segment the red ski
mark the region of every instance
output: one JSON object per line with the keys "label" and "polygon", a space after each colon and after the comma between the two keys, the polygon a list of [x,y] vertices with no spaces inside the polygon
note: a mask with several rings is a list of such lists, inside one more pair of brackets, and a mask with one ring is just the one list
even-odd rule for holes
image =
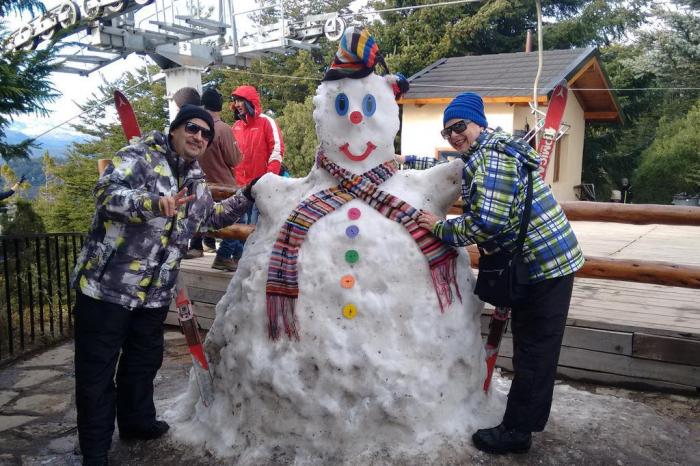
{"label": "red ski", "polygon": [[178,318],[187,344],[192,357],[194,374],[199,388],[202,401],[205,406],[210,406],[213,401],[214,396],[213,387],[213,382],[208,363],[200,335],[198,326],[191,302],[184,287],[178,287],[176,301],[176,305],[178,312]]}
{"label": "red ski", "polygon": [[537,149],[541,160],[541,176],[544,181],[548,166],[551,156],[554,152],[558,134],[566,105],[568,93],[568,86],[566,81],[562,80],[553,90],[551,99],[548,106],[544,122],[544,130]]}
{"label": "red ski", "polygon": [[487,373],[483,388],[485,392],[488,392],[493,373],[496,363],[500,347],[501,340],[506,328],[510,315],[510,308],[495,307],[489,326],[489,332],[485,346],[486,355]]}
{"label": "red ski", "polygon": [[128,142],[134,137],[141,137],[141,131],[136,116],[130,103],[124,94],[117,90],[114,90],[114,99],[120,122],[126,138]]}

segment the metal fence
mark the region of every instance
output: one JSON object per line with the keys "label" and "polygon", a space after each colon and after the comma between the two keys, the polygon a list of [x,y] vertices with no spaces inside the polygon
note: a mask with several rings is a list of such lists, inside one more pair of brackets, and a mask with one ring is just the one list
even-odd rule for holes
{"label": "metal fence", "polygon": [[72,307],[75,300],[75,292],[69,287],[70,277],[85,236],[81,233],[56,233],[54,234],[37,234],[0,236],[0,296],[2,296],[0,312],[0,362],[5,362],[29,351],[38,349],[72,336]]}

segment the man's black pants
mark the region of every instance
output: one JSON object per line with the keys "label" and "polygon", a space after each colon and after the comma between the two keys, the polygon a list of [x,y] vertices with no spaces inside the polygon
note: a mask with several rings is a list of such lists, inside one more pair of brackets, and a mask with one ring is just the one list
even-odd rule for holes
{"label": "man's black pants", "polygon": [[566,276],[547,280],[530,285],[530,296],[527,303],[513,308],[511,314],[511,329],[513,336],[513,363],[514,375],[503,420],[505,426],[525,432],[537,432],[543,430],[549,417],[558,360],[569,308],[574,278],[573,274]]}
{"label": "man's black pants", "polygon": [[[163,323],[167,314],[167,307],[148,309],[143,308],[131,310],[125,307],[94,299],[78,292],[74,310],[76,393],[77,417],[80,446],[83,456],[97,456],[106,455],[111,445],[116,415],[120,431],[135,430],[150,427],[155,421],[156,412],[153,400],[153,380],[162,363],[164,346]],[[115,370],[118,361],[118,367],[115,386]]]}

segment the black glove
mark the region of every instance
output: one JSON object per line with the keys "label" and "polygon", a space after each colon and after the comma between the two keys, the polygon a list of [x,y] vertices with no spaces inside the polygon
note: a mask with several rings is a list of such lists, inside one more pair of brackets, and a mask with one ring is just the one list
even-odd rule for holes
{"label": "black glove", "polygon": [[26,182],[26,177],[23,173],[23,176],[22,174],[18,182],[20,184],[22,184],[25,180]]}
{"label": "black glove", "polygon": [[252,202],[254,202],[254,198],[252,194],[252,189],[253,187],[261,177],[257,177],[252,180],[243,188],[242,193],[244,196]]}

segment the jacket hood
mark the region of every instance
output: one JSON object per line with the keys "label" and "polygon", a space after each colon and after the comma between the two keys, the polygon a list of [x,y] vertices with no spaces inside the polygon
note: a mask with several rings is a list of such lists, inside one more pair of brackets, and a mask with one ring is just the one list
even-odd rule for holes
{"label": "jacket hood", "polygon": [[247,85],[243,85],[236,88],[231,94],[232,96],[236,96],[244,98],[252,104],[255,110],[255,117],[258,117],[262,111],[259,94],[254,86]]}
{"label": "jacket hood", "polygon": [[531,147],[527,142],[520,138],[512,137],[506,133],[497,130],[493,132],[487,130],[482,132],[473,145],[469,152],[470,154],[480,147],[487,144],[494,144],[500,147],[501,150],[518,159],[522,165],[526,166],[532,171],[538,170],[540,166],[540,158],[536,150]]}

